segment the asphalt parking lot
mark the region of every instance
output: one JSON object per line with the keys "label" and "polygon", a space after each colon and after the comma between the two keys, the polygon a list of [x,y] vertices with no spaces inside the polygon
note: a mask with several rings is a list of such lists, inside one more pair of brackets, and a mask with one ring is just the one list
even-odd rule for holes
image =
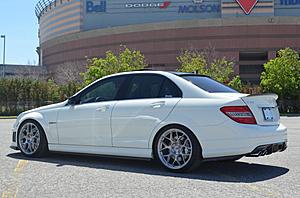
{"label": "asphalt parking lot", "polygon": [[300,117],[283,117],[282,121],[288,128],[288,149],[284,152],[258,158],[243,158],[236,162],[212,162],[202,165],[198,171],[187,174],[176,174],[167,172],[154,163],[149,161],[105,158],[98,156],[85,156],[53,153],[43,159],[26,159],[19,153],[9,148],[11,137],[10,130],[14,120],[0,120],[0,191],[2,198],[7,197],[289,197],[293,198],[300,197]]}

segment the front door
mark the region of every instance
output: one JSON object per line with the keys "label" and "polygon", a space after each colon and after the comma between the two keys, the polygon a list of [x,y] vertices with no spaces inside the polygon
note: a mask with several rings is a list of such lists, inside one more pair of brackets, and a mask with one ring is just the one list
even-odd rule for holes
{"label": "front door", "polygon": [[125,77],[114,77],[102,80],[83,91],[78,97],[76,105],[68,105],[59,110],[57,123],[59,139],[59,144],[68,145],[97,146],[112,146],[111,125],[111,117],[112,111],[116,103],[116,98],[123,81],[124,81]]}

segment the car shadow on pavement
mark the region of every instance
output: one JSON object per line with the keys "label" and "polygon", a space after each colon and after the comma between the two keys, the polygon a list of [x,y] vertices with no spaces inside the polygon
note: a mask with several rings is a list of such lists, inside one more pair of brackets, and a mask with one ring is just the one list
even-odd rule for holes
{"label": "car shadow on pavement", "polygon": [[96,156],[59,153],[54,153],[50,152],[45,158],[28,158],[19,153],[8,154],[7,156],[16,159],[23,159],[31,161],[55,164],[57,168],[61,168],[65,166],[75,166],[116,171],[128,172],[152,175],[184,178],[198,180],[241,183],[250,183],[268,180],[278,177],[287,173],[289,169],[282,167],[237,161],[235,162],[207,162],[202,164],[199,169],[190,173],[173,173],[163,168],[157,163],[153,161],[148,161],[129,159],[123,159],[104,157]]}

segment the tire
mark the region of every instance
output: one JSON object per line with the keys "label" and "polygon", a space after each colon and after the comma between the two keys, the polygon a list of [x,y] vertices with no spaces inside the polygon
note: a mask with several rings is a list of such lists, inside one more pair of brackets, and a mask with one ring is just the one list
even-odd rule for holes
{"label": "tire", "polygon": [[176,126],[170,126],[165,128],[158,133],[156,137],[153,145],[154,157],[162,166],[170,171],[179,173],[182,172],[189,172],[194,170],[198,168],[202,161],[202,150],[200,145],[197,139],[193,133],[189,130],[184,127],[179,126],[175,125]]}
{"label": "tire", "polygon": [[48,151],[48,143],[43,129],[39,123],[33,120],[27,120],[20,125],[18,132],[17,140],[18,144],[18,148],[20,149],[21,153],[27,157],[41,157],[45,155]]}

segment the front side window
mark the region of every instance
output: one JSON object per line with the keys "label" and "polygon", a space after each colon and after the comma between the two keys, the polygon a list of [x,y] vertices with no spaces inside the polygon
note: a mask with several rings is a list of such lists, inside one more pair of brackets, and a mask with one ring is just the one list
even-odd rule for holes
{"label": "front side window", "polygon": [[121,86],[125,79],[125,77],[116,77],[109,79],[98,82],[95,86],[81,96],[80,99],[79,103],[82,104],[96,102],[107,101],[111,101],[116,99],[118,93]]}

